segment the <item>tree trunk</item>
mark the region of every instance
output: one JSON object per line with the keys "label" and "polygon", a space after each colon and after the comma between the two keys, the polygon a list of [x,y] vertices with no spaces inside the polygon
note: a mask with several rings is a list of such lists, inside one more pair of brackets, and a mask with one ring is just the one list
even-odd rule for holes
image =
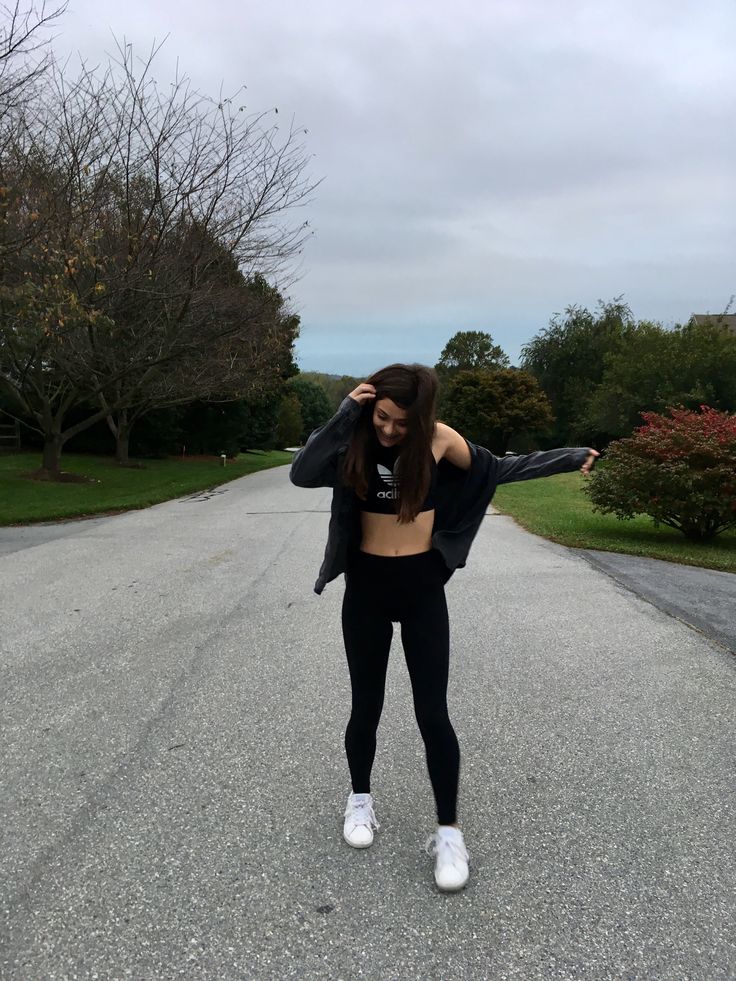
{"label": "tree trunk", "polygon": [[58,480],[61,472],[61,464],[60,464],[63,442],[61,438],[58,434],[54,435],[45,439],[43,451],[43,458],[41,470],[44,477],[50,480]]}
{"label": "tree trunk", "polygon": [[128,419],[128,412],[126,408],[122,408],[118,412],[116,417],[111,413],[106,416],[108,425],[116,440],[116,457],[117,463],[121,466],[129,466],[129,442],[131,425]]}
{"label": "tree trunk", "polygon": [[116,459],[119,465],[124,466],[129,466],[129,440],[130,434],[129,429],[119,426],[116,438]]}

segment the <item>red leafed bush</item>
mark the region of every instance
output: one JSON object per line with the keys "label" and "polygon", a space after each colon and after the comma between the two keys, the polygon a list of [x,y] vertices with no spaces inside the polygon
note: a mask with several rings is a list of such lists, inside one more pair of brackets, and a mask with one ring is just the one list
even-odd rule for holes
{"label": "red leafed bush", "polygon": [[585,489],[596,510],[627,520],[640,513],[651,516],[656,524],[664,524],[682,531],[690,540],[704,542],[730,527],[736,526],[736,416],[702,405],[699,412],[678,408],[668,408],[669,416],[649,412],[641,414],[646,422],[628,438],[611,443],[607,450],[605,465],[594,472]]}

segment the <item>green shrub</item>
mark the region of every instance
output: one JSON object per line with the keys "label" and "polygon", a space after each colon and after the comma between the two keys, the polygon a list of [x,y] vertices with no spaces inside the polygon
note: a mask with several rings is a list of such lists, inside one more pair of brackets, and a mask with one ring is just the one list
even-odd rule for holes
{"label": "green shrub", "polygon": [[701,405],[700,412],[670,408],[670,417],[650,412],[642,413],[645,423],[630,437],[611,443],[608,448],[605,465],[591,475],[586,491],[597,511],[614,514],[621,519],[629,519],[638,514],[648,515],[658,524],[663,524],[679,530],[691,541],[705,542],[726,529],[736,526],[736,416]]}

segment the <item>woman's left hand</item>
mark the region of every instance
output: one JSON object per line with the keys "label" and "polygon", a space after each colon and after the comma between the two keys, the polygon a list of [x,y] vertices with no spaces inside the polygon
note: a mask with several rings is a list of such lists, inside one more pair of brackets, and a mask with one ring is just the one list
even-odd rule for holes
{"label": "woman's left hand", "polygon": [[582,473],[587,476],[592,470],[595,459],[599,457],[600,453],[590,447],[589,453],[583,466],[580,468]]}

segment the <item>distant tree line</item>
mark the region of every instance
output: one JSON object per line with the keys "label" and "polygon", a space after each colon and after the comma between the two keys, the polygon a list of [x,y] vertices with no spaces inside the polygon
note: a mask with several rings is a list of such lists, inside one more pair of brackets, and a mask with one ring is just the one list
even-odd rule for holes
{"label": "distant tree line", "polygon": [[497,452],[569,445],[589,445],[601,449],[642,425],[644,413],[662,412],[671,406],[694,410],[704,404],[726,413],[736,412],[736,336],[716,317],[698,324],[695,320],[668,329],[659,323],[635,319],[628,305],[619,297],[609,302],[601,301],[593,313],[582,306],[570,306],[522,348],[521,368],[510,368],[508,359],[489,334],[475,331],[459,332],[448,342],[436,366],[442,386],[440,409],[445,421]]}
{"label": "distant tree line", "polygon": [[618,298],[608,303],[601,302],[594,313],[580,306],[569,306],[564,314],[554,316],[549,325],[522,348],[522,367],[535,376],[548,396],[555,419],[546,437],[547,443],[559,445],[584,443],[600,447],[629,434],[642,423],[643,412],[661,412],[672,405],[694,410],[704,404],[726,412],[736,412],[736,337],[715,318],[699,324],[693,320],[669,329],[657,322],[635,320],[628,305]]}
{"label": "distant tree line", "polygon": [[[458,331],[448,340],[435,367],[440,381],[439,417],[471,439],[500,453],[568,445],[589,445],[602,449],[641,426],[645,413],[665,411],[670,406],[694,410],[703,404],[724,412],[736,412],[736,336],[723,326],[718,316],[702,323],[694,321],[668,328],[649,320],[636,320],[627,304],[619,297],[598,304],[594,312],[575,304],[558,314],[522,350],[521,367],[512,367],[508,356],[486,331]],[[324,423],[362,378],[306,372],[289,382],[293,394],[289,412],[289,433],[292,442],[302,442],[313,428]]]}

